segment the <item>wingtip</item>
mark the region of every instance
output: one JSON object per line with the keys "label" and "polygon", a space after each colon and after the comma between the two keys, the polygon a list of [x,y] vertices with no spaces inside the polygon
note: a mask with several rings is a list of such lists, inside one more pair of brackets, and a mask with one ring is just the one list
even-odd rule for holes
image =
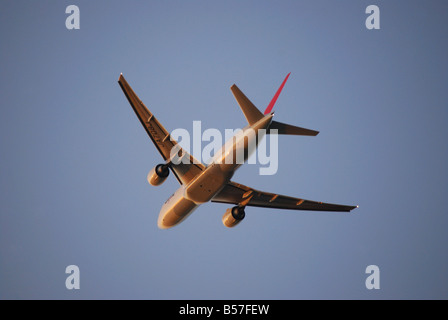
{"label": "wingtip", "polygon": [[121,85],[123,83],[127,84],[127,82],[123,75],[123,73],[120,73],[120,75],[118,79],[118,81]]}

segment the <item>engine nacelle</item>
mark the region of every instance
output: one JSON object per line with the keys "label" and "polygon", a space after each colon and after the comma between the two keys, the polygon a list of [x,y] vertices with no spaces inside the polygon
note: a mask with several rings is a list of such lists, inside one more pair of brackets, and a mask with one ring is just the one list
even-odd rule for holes
{"label": "engine nacelle", "polygon": [[236,206],[226,210],[225,214],[223,215],[222,219],[223,225],[229,228],[230,228],[234,227],[244,219],[245,215],[244,207]]}
{"label": "engine nacelle", "polygon": [[168,165],[163,164],[159,164],[148,173],[147,179],[150,184],[154,186],[158,186],[162,184],[165,181],[169,174],[169,169]]}

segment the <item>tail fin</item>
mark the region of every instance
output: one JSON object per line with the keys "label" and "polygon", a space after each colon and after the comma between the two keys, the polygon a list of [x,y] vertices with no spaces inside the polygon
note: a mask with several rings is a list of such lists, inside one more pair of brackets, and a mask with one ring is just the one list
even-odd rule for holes
{"label": "tail fin", "polygon": [[[231,90],[233,94],[244,114],[249,124],[251,125],[255,123],[266,115],[270,113],[278,98],[283,88],[291,73],[289,73],[284,80],[269,104],[263,114],[244,94],[235,84],[231,86]],[[270,125],[269,130],[276,129],[278,134],[295,135],[316,136],[319,132],[317,131],[299,127],[275,121],[272,121]],[[267,133],[271,133],[270,131]]]}
{"label": "tail fin", "polygon": [[252,102],[248,99],[238,87],[234,84],[230,88],[233,94],[244,114],[249,124],[251,125],[253,124],[259,120],[264,117],[264,116],[258,108],[254,106]]}
{"label": "tail fin", "polygon": [[[318,131],[312,130],[283,123],[275,121],[272,121],[269,130],[276,129],[278,130],[278,134],[295,135],[315,136],[320,132]],[[270,131],[267,133],[271,133]]]}
{"label": "tail fin", "polygon": [[280,94],[285,84],[291,73],[289,73],[286,77],[274,96],[263,114],[244,94],[235,84],[231,86],[231,90],[233,94],[244,114],[249,124],[251,125],[270,113]]}
{"label": "tail fin", "polygon": [[269,104],[266,109],[264,113],[264,115],[269,114],[271,111],[279,96],[285,84],[291,73],[291,71],[286,77],[279,88]]}

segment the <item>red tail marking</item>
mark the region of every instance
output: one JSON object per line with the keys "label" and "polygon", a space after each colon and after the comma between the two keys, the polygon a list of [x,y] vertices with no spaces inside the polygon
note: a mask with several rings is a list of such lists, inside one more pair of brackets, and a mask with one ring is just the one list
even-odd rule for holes
{"label": "red tail marking", "polygon": [[287,80],[291,73],[289,73],[284,80],[280,87],[277,91],[276,93],[267,107],[264,113],[264,115],[268,114],[270,113],[280,94]]}

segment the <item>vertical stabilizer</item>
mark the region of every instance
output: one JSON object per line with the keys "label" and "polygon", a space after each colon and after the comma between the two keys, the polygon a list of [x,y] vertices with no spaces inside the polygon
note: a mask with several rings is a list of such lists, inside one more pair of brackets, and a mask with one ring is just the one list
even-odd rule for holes
{"label": "vertical stabilizer", "polygon": [[283,88],[291,73],[289,73],[284,80],[274,96],[269,104],[266,109],[264,113],[264,115],[271,113],[272,109],[276,102]]}

